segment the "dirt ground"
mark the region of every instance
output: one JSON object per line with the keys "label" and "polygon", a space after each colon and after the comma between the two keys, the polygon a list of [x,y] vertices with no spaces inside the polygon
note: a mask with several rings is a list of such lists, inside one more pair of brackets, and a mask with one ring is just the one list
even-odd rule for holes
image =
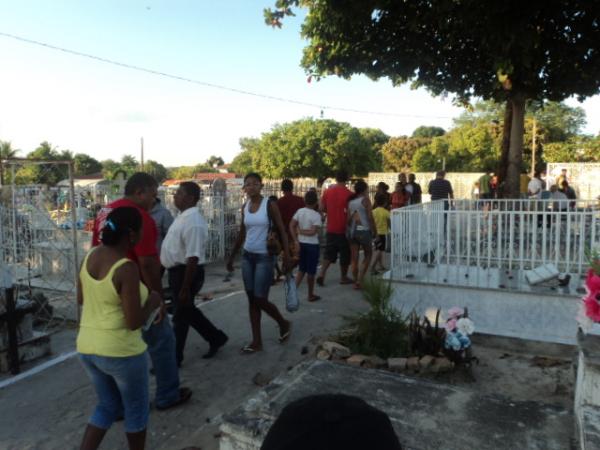
{"label": "dirt ground", "polygon": [[[269,318],[263,318],[264,351],[253,355],[241,356],[238,351],[249,340],[249,326],[247,316],[247,301],[241,288],[239,269],[231,282],[222,282],[226,271],[220,266],[209,267],[205,293],[216,300],[202,303],[203,312],[219,327],[229,334],[231,340],[213,361],[199,358],[206,350],[206,344],[195,332],[190,331],[184,364],[180,372],[182,384],[193,389],[194,393],[190,402],[182,407],[163,412],[152,410],[148,430],[148,449],[177,450],[193,445],[206,450],[218,450],[218,427],[222,414],[230,411],[259,390],[262,385],[305,359],[314,357],[317,342],[335,333],[343,323],[342,316],[366,310],[367,306],[360,293],[338,283],[339,274],[337,268],[332,268],[325,287],[319,290],[322,301],[310,304],[303,301],[298,312],[287,315],[294,323],[292,338],[286,345],[278,345],[276,325]],[[91,384],[75,356],[40,373],[33,375],[0,390],[0,450],[46,450],[78,448],[87,419],[95,404],[95,396]],[[560,404],[566,408],[572,409],[574,376],[572,348],[543,344],[523,345],[523,341],[475,336],[474,352],[481,362],[472,369],[474,381],[463,371],[432,377],[439,382],[456,384],[488,394],[500,395],[513,400],[530,400]],[[101,448],[118,450],[126,448],[122,425],[118,423],[109,431]],[[69,330],[56,337],[55,354],[74,349],[74,330]],[[271,299],[283,308],[283,289],[280,283],[272,290]],[[303,286],[300,291],[302,300],[307,294]]]}

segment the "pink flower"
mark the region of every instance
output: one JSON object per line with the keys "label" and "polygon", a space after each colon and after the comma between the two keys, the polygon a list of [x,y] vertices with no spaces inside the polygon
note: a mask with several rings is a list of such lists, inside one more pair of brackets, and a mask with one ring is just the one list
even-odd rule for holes
{"label": "pink flower", "polygon": [[586,281],[586,286],[590,293],[596,293],[600,292],[600,276],[596,275],[593,271],[594,270],[590,269],[587,276]]}
{"label": "pink flower", "polygon": [[450,319],[458,318],[458,317],[463,315],[464,313],[464,309],[462,308],[457,307],[453,307],[448,310],[448,315]]}
{"label": "pink flower", "polygon": [[595,322],[600,322],[600,304],[596,298],[596,293],[589,293],[585,298],[584,296],[583,302],[585,306],[586,314],[589,318]]}
{"label": "pink flower", "polygon": [[455,330],[456,329],[457,321],[456,319],[451,319],[446,322],[445,327],[446,331],[451,332]]}

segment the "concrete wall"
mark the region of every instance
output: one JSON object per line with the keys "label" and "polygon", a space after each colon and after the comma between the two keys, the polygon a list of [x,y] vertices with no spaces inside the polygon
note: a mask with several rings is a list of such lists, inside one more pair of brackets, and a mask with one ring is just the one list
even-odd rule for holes
{"label": "concrete wall", "polygon": [[[451,183],[453,187],[455,198],[460,199],[469,199],[473,198],[472,193],[474,184],[484,173],[466,173],[450,172],[445,176]],[[399,173],[395,172],[388,172],[382,173],[370,172],[368,178],[368,184],[373,186],[382,181],[386,183],[390,186],[390,191],[393,191],[395,184],[398,180]],[[421,185],[423,193],[423,201],[428,201],[429,197],[427,193],[428,185],[431,180],[435,178],[435,172],[416,172],[415,174],[417,183]]]}
{"label": "concrete wall", "polygon": [[398,282],[392,281],[394,289],[392,305],[407,314],[414,308],[419,315],[427,314],[429,318],[435,318],[435,310],[440,307],[443,312],[454,306],[468,307],[470,316],[475,323],[476,332],[539,341],[574,345],[576,341],[577,326],[575,320],[580,300],[576,297],[530,293],[491,289],[457,287],[413,282]]}

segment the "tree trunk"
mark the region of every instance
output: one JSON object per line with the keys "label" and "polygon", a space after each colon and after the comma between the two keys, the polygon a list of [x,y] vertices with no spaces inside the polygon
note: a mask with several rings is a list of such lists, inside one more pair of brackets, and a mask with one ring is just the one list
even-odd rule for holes
{"label": "tree trunk", "polygon": [[525,95],[517,93],[511,97],[512,109],[512,115],[510,139],[510,146],[508,154],[508,161],[505,188],[505,198],[519,198],[520,194],[520,175],[522,167],[523,140],[524,136],[525,100]]}
{"label": "tree trunk", "polygon": [[501,155],[497,174],[499,182],[499,197],[503,198],[506,197],[505,191],[508,163],[508,157],[510,145],[510,136],[512,121],[512,102],[508,99],[505,104],[505,111],[503,123],[503,132],[501,146]]}

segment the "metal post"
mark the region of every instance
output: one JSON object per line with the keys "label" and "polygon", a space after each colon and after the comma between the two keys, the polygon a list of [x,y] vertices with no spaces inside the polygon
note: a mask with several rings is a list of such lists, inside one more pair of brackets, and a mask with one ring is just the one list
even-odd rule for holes
{"label": "metal post", "polygon": [[[11,181],[12,215],[12,223],[13,257],[13,266],[14,270],[16,271],[17,255],[17,209],[16,200],[15,171],[15,167],[13,163],[11,166]],[[16,272],[13,274],[15,280],[17,277]]]}
{"label": "metal post", "polygon": [[14,286],[5,289],[6,301],[6,313],[8,333],[8,354],[10,371],[14,376],[20,372],[18,346],[17,323],[18,320],[16,312],[16,301],[14,297]]}
{"label": "metal post", "polygon": [[[75,204],[75,196],[73,172],[74,172],[73,162],[68,162],[68,169],[71,210],[72,232],[72,239],[73,259],[72,257],[73,267],[72,269],[73,273],[74,291],[76,295],[78,283],[78,275],[79,271],[78,256],[77,231],[77,214]],[[76,296],[75,294],[76,312],[76,317],[77,323],[79,323],[80,317],[80,309],[79,305],[76,301]]]}

